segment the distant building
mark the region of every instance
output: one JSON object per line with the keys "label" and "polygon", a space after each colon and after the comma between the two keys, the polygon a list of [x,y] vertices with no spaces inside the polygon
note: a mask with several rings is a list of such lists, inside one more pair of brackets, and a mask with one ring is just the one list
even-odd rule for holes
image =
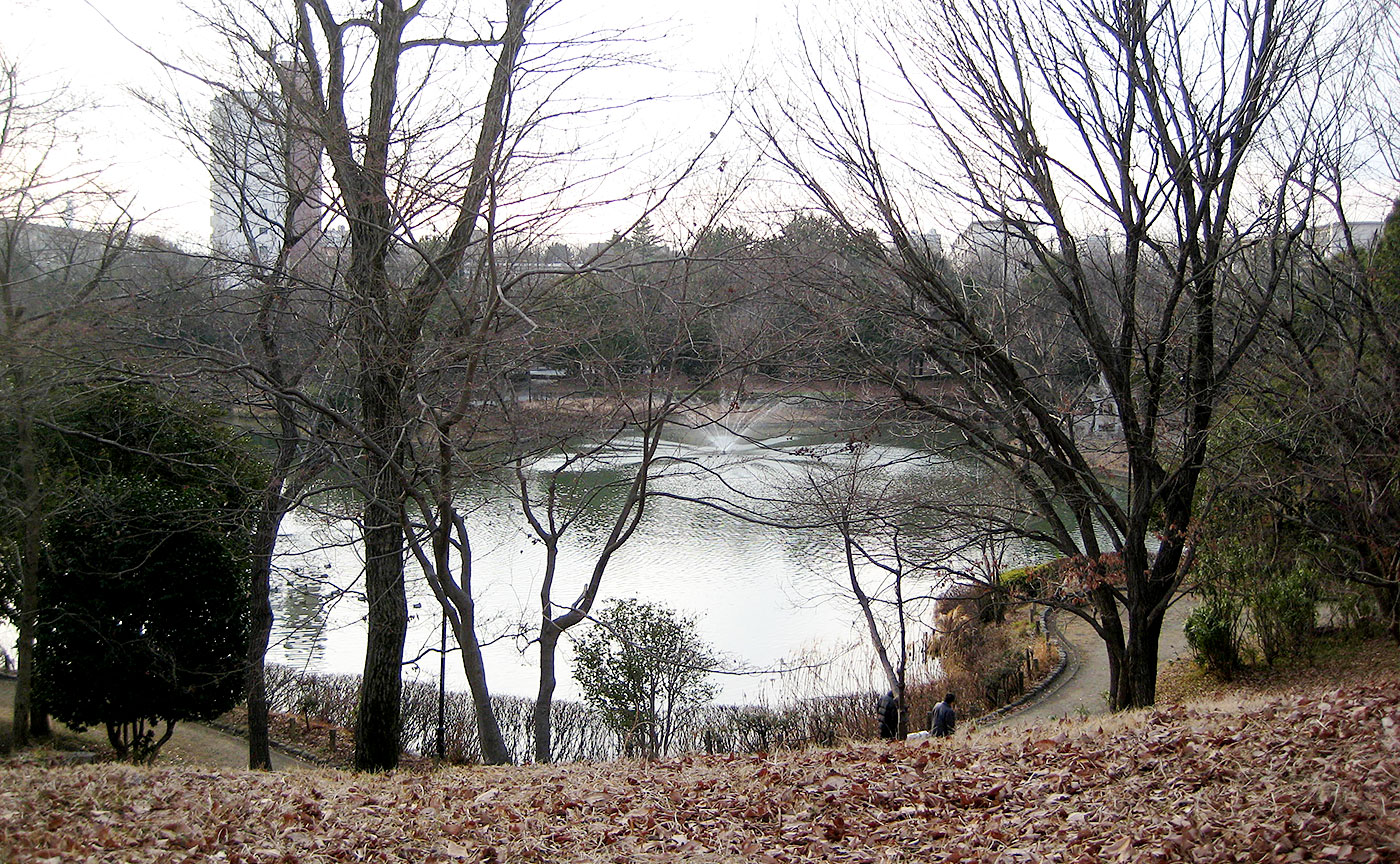
{"label": "distant building", "polygon": [[1018,281],[1033,267],[1034,259],[1030,241],[1013,225],[1001,220],[980,220],[973,222],[959,234],[952,247],[952,260],[967,276],[985,284],[1004,285]]}
{"label": "distant building", "polygon": [[1324,257],[1332,257],[1347,250],[1347,229],[1351,234],[1351,241],[1359,249],[1368,250],[1374,248],[1379,241],[1385,225],[1384,221],[1363,221],[1343,224],[1339,222],[1313,228],[1311,234],[1312,245]]}
{"label": "distant building", "polygon": [[[321,147],[305,122],[301,122],[284,94],[308,87],[305,75],[292,65],[279,67],[283,89],[225,93],[215,98],[210,112],[211,246],[215,253],[239,261],[266,266],[274,263],[285,241],[290,244],[289,262],[293,266],[310,257],[321,241],[323,209]],[[288,215],[289,204],[295,199],[299,202]]]}
{"label": "distant building", "polygon": [[1110,261],[1117,252],[1121,252],[1122,241],[1115,243],[1115,238],[1110,234],[1106,232],[1101,234],[1091,234],[1075,239],[1076,251],[1080,258],[1095,263],[1102,263]]}
{"label": "distant building", "polygon": [[926,252],[936,258],[942,257],[944,251],[941,236],[935,229],[919,233],[911,231],[908,236],[913,246]]}

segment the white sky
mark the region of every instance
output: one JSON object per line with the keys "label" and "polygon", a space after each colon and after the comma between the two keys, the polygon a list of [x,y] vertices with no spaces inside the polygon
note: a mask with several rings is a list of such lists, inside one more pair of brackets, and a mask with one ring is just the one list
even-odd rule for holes
{"label": "white sky", "polygon": [[[46,87],[65,82],[103,107],[83,114],[82,157],[105,167],[108,185],[126,192],[133,212],[144,219],[145,229],[191,244],[207,243],[209,227],[208,176],[203,167],[174,141],[164,123],[129,98],[127,87],[169,91],[176,81],[117,32],[168,57],[198,51],[198,32],[192,30],[182,5],[174,0],[9,0],[0,21],[0,53],[20,66],[22,77]],[[752,58],[751,73],[760,84],[770,83],[777,48],[792,39],[798,14],[817,29],[838,10],[848,13],[860,0],[564,0],[548,19],[557,24],[574,20],[582,30],[647,26],[649,52],[675,71],[641,67],[625,72],[588,73],[603,93],[617,90],[618,102],[627,101],[629,88],[640,94],[692,94],[721,86]],[[662,147],[650,160],[681,165],[725,111],[722,100],[681,99],[652,105],[612,134],[607,146],[621,158]],[[605,211],[586,211],[577,224],[562,226],[563,238],[575,243],[602,238],[636,218],[640,203]],[[1358,208],[1358,217],[1383,215],[1391,187],[1371,190],[1369,206]],[[941,217],[935,225],[947,242],[969,216]],[[771,175],[756,185],[758,195],[782,196],[782,182]],[[743,147],[740,130],[731,127],[731,147]],[[500,0],[461,0],[496,9]],[[711,176],[703,181],[717,186],[724,178]],[[598,196],[608,197],[617,190],[597,189]],[[430,0],[430,5],[444,5],[450,0]]]}
{"label": "white sky", "polygon": [[[134,213],[145,220],[146,229],[192,243],[207,242],[209,174],[173,138],[163,122],[129,96],[128,87],[161,92],[181,84],[130,42],[136,42],[174,60],[180,51],[198,50],[199,33],[193,29],[182,5],[170,0],[9,0],[0,32],[0,50],[8,61],[19,65],[22,79],[41,89],[67,84],[73,94],[97,103],[100,108],[82,113],[82,157],[103,168],[108,185],[124,191]],[[655,38],[648,48],[675,72],[642,67],[625,76],[612,76],[607,86],[628,81],[642,92],[695,92],[707,80],[718,82],[725,69],[737,68],[756,50],[761,51],[796,0],[565,0],[549,19],[556,22],[577,19],[582,25],[599,29],[646,25]],[[653,116],[652,127],[712,121],[723,112],[706,114],[692,103]],[[687,130],[651,128],[653,141],[668,134],[683,135]],[[596,235],[605,237],[614,226],[600,223]],[[619,213],[613,221],[627,222],[629,215]]]}

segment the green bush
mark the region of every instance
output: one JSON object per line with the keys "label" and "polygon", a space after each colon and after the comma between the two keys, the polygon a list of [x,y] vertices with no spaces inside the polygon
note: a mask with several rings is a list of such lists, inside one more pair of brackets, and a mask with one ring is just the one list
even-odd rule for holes
{"label": "green bush", "polygon": [[235,705],[242,694],[248,628],[246,567],[235,537],[222,531],[207,514],[218,512],[219,501],[206,490],[190,487],[181,489],[136,478],[117,478],[87,487],[46,525],[46,553],[39,581],[40,615],[37,623],[35,664],[38,692],[53,716],[73,727],[104,726],[117,753],[142,761],[153,759],[178,721],[211,719]]}
{"label": "green bush", "polygon": [[1381,629],[1378,625],[1379,609],[1374,594],[1366,588],[1350,583],[1334,581],[1328,599],[1333,611],[1333,622],[1343,630],[1368,636],[1377,634]]}
{"label": "green bush", "polygon": [[1207,597],[1189,616],[1184,627],[1184,633],[1197,662],[1205,668],[1228,679],[1240,665],[1240,626],[1242,611],[1238,605],[1223,595],[1214,594]]}
{"label": "green bush", "polygon": [[1014,597],[1025,599],[1038,597],[1044,594],[1057,566],[1058,561],[1030,565],[1014,568],[1004,571],[997,577],[1000,587]]}
{"label": "green bush", "polygon": [[212,718],[235,704],[242,693],[248,634],[249,549],[253,493],[267,482],[253,454],[236,444],[207,406],[165,397],[149,387],[127,384],[75,394],[40,442],[41,469],[48,482],[46,509],[42,512],[42,551],[38,570],[34,668],[36,695],[56,718],[76,728],[105,726],[113,748],[139,762],[153,759],[177,722]]}
{"label": "green bush", "polygon": [[1269,665],[1289,654],[1308,656],[1314,636],[1318,598],[1317,578],[1307,564],[1306,548],[1296,534],[1281,530],[1279,524],[1247,497],[1232,494],[1218,504],[1202,525],[1200,553],[1194,570],[1205,601],[1188,622],[1186,635],[1198,659],[1207,669],[1226,674],[1241,662],[1246,647]]}
{"label": "green bush", "polygon": [[687,716],[710,702],[718,688],[709,681],[710,672],[718,666],[718,658],[699,634],[692,620],[662,605],[633,599],[611,601],[594,619],[594,625],[575,643],[574,674],[589,704],[600,712],[608,726],[619,736],[625,754],[656,758],[668,753]]}
{"label": "green bush", "polygon": [[1302,567],[1295,567],[1281,575],[1277,574],[1261,579],[1249,600],[1252,634],[1265,662],[1271,666],[1277,658],[1289,655],[1309,656],[1316,626],[1317,596],[1317,580],[1311,572]]}

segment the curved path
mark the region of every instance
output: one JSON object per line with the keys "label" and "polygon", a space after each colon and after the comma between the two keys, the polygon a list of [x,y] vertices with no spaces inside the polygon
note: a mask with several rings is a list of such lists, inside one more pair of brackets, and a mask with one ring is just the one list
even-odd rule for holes
{"label": "curved path", "polygon": [[[248,745],[246,739],[194,722],[177,724],[171,739],[161,750],[157,765],[184,765],[231,769],[248,769]],[[272,766],[274,771],[305,770],[315,768],[312,764],[291,756],[274,748],[271,753]]]}
{"label": "curved path", "polygon": [[[1019,728],[1057,718],[1077,718],[1108,713],[1107,694],[1109,683],[1109,668],[1103,642],[1087,622],[1072,613],[1054,612],[1053,625],[1058,627],[1063,637],[1062,648],[1067,647],[1067,664],[1059,677],[1033,700],[1005,716],[982,724],[979,728]],[[1188,656],[1190,650],[1184,635],[1184,622],[1197,602],[1194,596],[1187,595],[1176,599],[1165,615],[1159,645],[1159,670],[1178,657]]]}
{"label": "curved path", "polygon": [[[248,765],[248,747],[246,739],[197,723],[178,723],[170,740],[162,747],[156,765],[183,765],[222,769],[246,769]],[[0,676],[0,721],[8,732],[9,720],[13,712],[14,680]],[[93,750],[100,751],[108,748],[105,731],[91,728],[82,733],[76,733],[56,723],[63,731],[65,737],[91,744]],[[272,760],[274,770],[308,770],[317,766],[273,749]]]}

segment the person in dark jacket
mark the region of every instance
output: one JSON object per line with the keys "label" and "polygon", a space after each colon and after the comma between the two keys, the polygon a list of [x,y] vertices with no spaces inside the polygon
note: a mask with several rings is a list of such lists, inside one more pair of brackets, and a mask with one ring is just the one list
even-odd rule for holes
{"label": "person in dark jacket", "polygon": [[955,694],[951,692],[945,694],[944,700],[935,705],[930,712],[928,720],[928,729],[932,737],[949,737],[954,733],[956,722],[956,715],[953,705],[956,699]]}
{"label": "person in dark jacket", "polygon": [[877,712],[880,718],[880,725],[879,734],[882,739],[893,739],[897,737],[898,731],[898,702],[892,690],[880,698],[877,708]]}

